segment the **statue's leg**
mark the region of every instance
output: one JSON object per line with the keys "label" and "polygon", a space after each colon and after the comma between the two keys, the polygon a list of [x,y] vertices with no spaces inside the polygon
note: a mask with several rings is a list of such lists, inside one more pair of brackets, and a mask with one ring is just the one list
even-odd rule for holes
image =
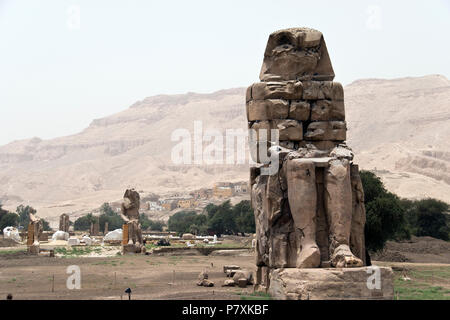
{"label": "statue's leg", "polygon": [[287,172],[288,198],[291,212],[294,222],[295,228],[299,230],[301,234],[300,251],[297,257],[296,268],[312,268],[320,266],[320,251],[316,243],[316,218],[317,196],[315,176],[315,167],[313,161],[306,161],[299,159],[293,159],[287,161]]}
{"label": "statue's leg", "polygon": [[137,224],[137,231],[136,229],[137,235],[137,241],[139,244],[140,245],[144,244],[143,243],[142,233],[141,226],[139,222],[135,223]]}
{"label": "statue's leg", "polygon": [[331,161],[325,173],[324,186],[325,184],[325,204],[329,226],[330,248],[331,264],[336,267],[358,267],[363,265],[363,261],[352,254],[349,245],[352,215],[352,192],[350,176],[350,165],[349,161],[345,159],[341,160],[336,159]]}

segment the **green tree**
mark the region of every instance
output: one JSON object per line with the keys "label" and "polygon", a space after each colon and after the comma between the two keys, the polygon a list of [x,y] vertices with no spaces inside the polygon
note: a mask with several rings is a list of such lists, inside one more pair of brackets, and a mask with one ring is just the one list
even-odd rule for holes
{"label": "green tree", "polygon": [[407,210],[408,222],[411,224],[414,234],[418,236],[428,236],[448,241],[449,239],[450,228],[448,222],[448,215],[449,205],[442,201],[430,198],[411,202]]}
{"label": "green tree", "polygon": [[105,223],[108,222],[108,228],[109,230],[113,230],[122,228],[124,221],[120,215],[107,203],[104,203],[100,208],[99,223],[100,230],[104,230],[105,228]]}
{"label": "green tree", "polygon": [[219,205],[214,207],[210,207],[211,211],[208,214],[208,228],[211,232],[216,234],[219,236],[223,234],[233,234],[237,232],[237,227],[230,200],[229,200]]}
{"label": "green tree", "polygon": [[255,220],[253,210],[251,207],[251,204],[249,200],[243,200],[235,205],[233,208],[233,215],[235,219],[236,223],[236,228],[237,232],[244,233],[254,233],[256,229],[255,228]]}
{"label": "green tree", "polygon": [[169,230],[174,231],[180,234],[189,232],[189,229],[191,225],[195,223],[196,218],[197,214],[195,211],[180,211],[171,216],[168,221],[168,226]]}
{"label": "green tree", "polygon": [[74,223],[74,230],[77,231],[86,231],[90,230],[90,225],[95,222],[95,219],[92,213],[88,213],[88,214],[77,219]]}
{"label": "green tree", "polygon": [[49,222],[44,219],[41,219],[43,224],[43,231],[52,231],[52,229],[50,227]]}
{"label": "green tree", "polygon": [[372,172],[363,170],[360,170],[360,176],[362,181],[364,193],[364,200],[366,204],[376,199],[376,198],[384,196],[387,192],[381,179]]}
{"label": "green tree", "polygon": [[18,226],[19,217],[16,213],[10,212],[5,213],[7,214],[3,214],[0,220],[0,231],[3,231],[3,229],[9,226],[16,227]]}
{"label": "green tree", "polygon": [[150,220],[150,230],[155,231],[163,231],[163,228],[165,225],[166,224],[160,221],[156,221]]}
{"label": "green tree", "polygon": [[2,217],[8,213],[10,212],[6,210],[5,211],[2,207],[2,205],[0,202],[0,219],[1,221]]}
{"label": "green tree", "polygon": [[19,222],[18,220],[19,225],[24,227],[25,231],[28,227],[29,221],[29,216],[30,212],[37,212],[30,206],[19,205],[16,209],[16,211],[19,217]]}
{"label": "green tree", "polygon": [[387,191],[384,186],[380,178],[371,172],[361,170],[360,174],[364,190],[366,215],[365,235],[366,247],[369,251],[377,251],[382,249],[388,240],[397,240],[411,237],[405,215],[405,209],[400,199],[394,194]]}

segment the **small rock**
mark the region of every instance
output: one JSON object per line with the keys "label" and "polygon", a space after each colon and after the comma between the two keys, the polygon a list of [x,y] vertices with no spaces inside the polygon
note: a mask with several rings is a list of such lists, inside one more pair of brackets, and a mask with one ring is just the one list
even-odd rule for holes
{"label": "small rock", "polygon": [[214,282],[211,281],[207,279],[204,279],[200,281],[196,284],[199,286],[209,287],[213,287],[214,286]]}
{"label": "small rock", "polygon": [[228,270],[237,270],[241,269],[240,266],[234,265],[224,265],[223,267],[223,271],[226,275],[227,271]]}
{"label": "small rock", "polygon": [[241,278],[242,280],[242,278],[247,280],[247,284],[253,284],[253,274],[251,271],[245,270],[236,270],[235,275],[234,273],[233,279],[237,284]]}
{"label": "small rock", "polygon": [[203,270],[198,276],[199,281],[201,281],[205,279],[208,279],[208,274],[206,270]]}
{"label": "small rock", "polygon": [[245,278],[241,278],[239,279],[238,279],[237,283],[240,288],[246,288],[246,287],[248,283],[247,279]]}
{"label": "small rock", "polygon": [[230,279],[226,279],[228,280],[225,280],[222,286],[223,287],[230,286],[234,286],[236,284],[234,280]]}

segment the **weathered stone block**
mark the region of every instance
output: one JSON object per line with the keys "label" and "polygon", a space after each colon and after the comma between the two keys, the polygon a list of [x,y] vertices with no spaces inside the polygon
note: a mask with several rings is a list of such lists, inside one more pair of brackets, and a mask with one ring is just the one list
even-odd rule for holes
{"label": "weathered stone block", "polygon": [[263,120],[280,119],[287,119],[289,112],[289,105],[288,101],[280,99],[268,99],[264,100],[252,100],[247,103],[247,116],[249,121]]}
{"label": "weathered stone block", "polygon": [[314,141],[312,140],[307,142],[312,144],[320,150],[331,150],[336,147],[336,145],[340,142],[336,141],[330,141],[326,140],[322,141]]}
{"label": "weathered stone block", "polygon": [[311,112],[311,121],[330,121],[332,120],[337,121],[341,121],[345,120],[345,113],[344,102],[341,100],[318,100],[312,103]]}
{"label": "weathered stone block", "polygon": [[290,105],[288,118],[297,120],[301,121],[305,121],[309,120],[310,114],[310,105],[307,101],[301,100],[292,100]]}
{"label": "weathered stone block", "polygon": [[[294,268],[276,269],[271,272],[269,292],[274,299],[285,300],[355,300],[367,299],[392,300],[394,295],[393,284],[393,270],[389,267],[360,267],[358,268],[343,268],[339,269],[331,268],[320,268],[300,269]],[[377,284],[377,274],[374,273],[378,273],[380,282]]]}
{"label": "weathered stone block", "polygon": [[242,279],[245,279],[247,282],[247,284],[253,284],[254,280],[253,279],[253,274],[251,271],[245,270],[236,270],[236,272],[234,276],[233,277],[233,281],[234,279],[235,283],[240,283],[238,282]]}
{"label": "weathered stone block", "polygon": [[345,121],[319,121],[317,122],[313,122],[308,125],[307,131],[305,135],[305,140],[323,140],[344,141],[346,138],[346,125]]}
{"label": "weathered stone block", "polygon": [[252,86],[249,86],[246,91],[246,100],[247,104],[251,99],[252,101]]}
{"label": "weathered stone block", "polygon": [[318,100],[323,99],[340,100],[344,100],[343,88],[341,84],[337,82],[327,81],[302,81],[303,87],[303,99],[308,100]]}
{"label": "weathered stone block", "polygon": [[241,269],[241,267],[237,265],[224,265],[223,267],[223,271],[226,275],[227,271],[228,270],[237,270]]}
{"label": "weathered stone block", "polygon": [[257,122],[252,125],[252,129],[256,130],[256,138],[258,142],[267,141],[276,141],[277,137],[277,132],[272,130],[278,130],[278,140],[281,141],[289,140],[292,141],[301,141],[303,138],[303,134],[302,123],[295,120],[288,119],[284,120],[277,120],[263,121]]}
{"label": "weathered stone block", "polygon": [[273,99],[288,99],[286,100],[295,99],[302,99],[303,87],[300,81],[295,82],[291,81],[289,82],[262,82],[253,84],[251,91],[252,99],[256,100]]}
{"label": "weathered stone block", "polygon": [[279,141],[301,141],[303,138],[303,134],[302,123],[295,120],[289,120],[291,119],[287,120],[274,120],[272,121],[274,129],[278,129],[279,131]]}
{"label": "weathered stone block", "polygon": [[324,40],[321,32],[310,28],[292,28],[276,31],[270,35],[266,47],[263,64],[260,73],[260,80],[262,81],[303,79],[330,80],[334,79],[334,73]]}
{"label": "weathered stone block", "polygon": [[247,284],[247,279],[243,278],[240,279],[239,278],[237,282],[238,286],[238,287],[242,288],[246,288]]}

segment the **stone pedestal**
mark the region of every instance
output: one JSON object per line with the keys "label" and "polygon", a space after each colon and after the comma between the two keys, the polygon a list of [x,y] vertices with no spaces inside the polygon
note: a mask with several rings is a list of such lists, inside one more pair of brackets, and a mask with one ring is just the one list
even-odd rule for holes
{"label": "stone pedestal", "polygon": [[27,250],[28,254],[34,255],[38,255],[40,251],[40,245],[38,244],[32,244],[27,247]]}
{"label": "stone pedestal", "polygon": [[134,244],[125,244],[127,245],[123,245],[123,254],[141,253],[142,251],[142,247]]}
{"label": "stone pedestal", "polygon": [[393,279],[393,272],[391,268],[375,266],[371,267],[347,268],[321,268],[299,269],[295,268],[275,269],[270,272],[270,283],[268,291],[274,299],[285,300],[391,300],[394,298]]}

